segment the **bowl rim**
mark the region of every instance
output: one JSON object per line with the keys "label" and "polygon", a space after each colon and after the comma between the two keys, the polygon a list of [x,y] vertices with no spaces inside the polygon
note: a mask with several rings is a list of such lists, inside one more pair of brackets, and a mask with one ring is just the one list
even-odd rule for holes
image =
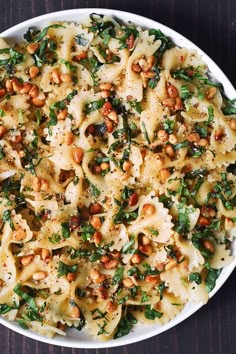
{"label": "bowl rim", "polygon": [[[195,49],[203,58],[204,62],[206,62],[209,68],[209,73],[217,73],[217,79],[224,84],[224,90],[229,97],[236,96],[236,91],[228,78],[217,64],[199,47],[183,35],[170,27],[149,18],[130,12],[113,9],[101,8],[77,8],[75,9],[61,10],[34,17],[19,23],[0,33],[0,37],[8,39],[13,39],[17,37],[17,32],[26,27],[34,26],[43,27],[43,22],[58,21],[75,22],[74,17],[78,14],[78,22],[90,14],[95,13],[112,16],[126,22],[129,16],[132,23],[143,28],[160,28],[164,33],[172,38],[175,44],[183,41],[187,48]],[[10,329],[18,333],[27,337],[44,343],[71,348],[92,349],[117,347],[134,343],[147,339],[169,330],[189,317],[201,308],[204,304],[200,303],[198,304],[192,304],[190,308],[187,312],[181,315],[182,312],[176,317],[166,324],[160,327],[153,325],[145,326],[145,329],[150,329],[140,334],[135,335],[135,329],[132,331],[134,334],[130,339],[130,334],[115,340],[110,340],[106,342],[96,341],[80,342],[80,339],[76,340],[71,340],[71,338],[57,336],[53,338],[49,338],[28,330],[22,329],[16,322],[12,322],[0,317],[0,323]],[[228,266],[224,267],[220,276],[217,280],[215,288],[209,295],[209,300],[213,297],[226,281],[236,267],[236,257]],[[234,241],[232,250],[234,257],[236,254],[236,243]],[[69,19],[71,14],[73,19]]]}

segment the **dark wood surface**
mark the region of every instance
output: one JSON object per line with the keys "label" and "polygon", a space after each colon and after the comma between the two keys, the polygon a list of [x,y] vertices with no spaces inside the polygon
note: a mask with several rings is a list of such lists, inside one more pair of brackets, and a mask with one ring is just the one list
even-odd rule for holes
{"label": "dark wood surface", "polygon": [[[201,48],[221,67],[235,87],[236,85],[236,0],[98,0],[0,0],[0,33],[4,30],[27,19],[50,12],[68,9],[89,7],[117,9],[136,13],[150,18],[171,27],[187,37],[194,42]],[[96,350],[98,354],[116,354],[120,353],[129,354],[219,354],[236,354],[236,272],[234,272],[213,299],[195,314],[176,327],[160,335],[139,343],[116,348]],[[34,354],[60,354],[93,354],[95,350],[73,349],[62,348],[37,342],[15,333],[0,325],[0,354]]]}

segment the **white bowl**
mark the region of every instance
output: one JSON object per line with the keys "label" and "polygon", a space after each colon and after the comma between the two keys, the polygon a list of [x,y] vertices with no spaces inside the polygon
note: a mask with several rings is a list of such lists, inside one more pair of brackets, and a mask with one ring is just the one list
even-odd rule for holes
{"label": "white bowl", "polygon": [[[226,96],[231,99],[236,97],[236,91],[228,79],[219,67],[215,63],[212,59],[194,44],[183,36],[170,28],[164,25],[144,17],[130,13],[116,10],[96,8],[86,8],[84,9],[77,9],[55,12],[44,15],[28,20],[13,27],[3,32],[1,36],[12,43],[22,39],[24,34],[29,27],[35,27],[44,28],[51,21],[75,21],[79,22],[91,13],[95,13],[111,15],[125,22],[130,21],[144,28],[151,28],[160,29],[163,33],[171,38],[175,44],[181,47],[196,49],[210,69],[210,76],[217,78],[217,81],[223,84]],[[79,332],[74,329],[70,329],[66,337],[57,336],[52,339],[39,335],[29,330],[24,330],[16,323],[0,318],[0,323],[17,332],[28,337],[47,343],[62,346],[76,348],[104,348],[113,347],[130,344],[136,342],[146,339],[161,333],[169,329],[178,324],[190,316],[200,308],[203,304],[187,304],[181,313],[168,323],[160,327],[156,325],[142,326],[138,326],[126,336],[121,338],[104,342],[98,341],[93,339],[84,331]],[[211,297],[216,293],[227,279],[236,266],[236,258],[233,262],[223,269],[221,275],[217,280],[216,285],[210,296]],[[236,241],[232,246],[232,254],[236,256]]]}

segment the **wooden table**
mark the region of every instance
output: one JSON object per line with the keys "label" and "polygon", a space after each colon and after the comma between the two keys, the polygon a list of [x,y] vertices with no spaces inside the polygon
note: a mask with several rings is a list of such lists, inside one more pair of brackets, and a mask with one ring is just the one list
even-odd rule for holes
{"label": "wooden table", "polygon": [[[230,0],[93,0],[7,0],[0,0],[1,15],[0,20],[0,32],[14,25],[32,17],[54,11],[76,8],[90,7],[111,8],[133,12],[151,18],[171,27],[187,37],[202,48],[223,70],[236,87],[236,71],[235,67],[236,51],[236,0]],[[129,354],[211,354],[231,354],[236,353],[236,273],[234,272],[222,288],[208,304],[190,318],[167,332],[160,335],[139,343],[117,348],[96,350],[100,354],[116,354],[120,353]],[[72,354],[85,354],[95,353],[95,350],[72,349],[62,348],[41,343],[24,337],[0,325],[0,353],[5,354],[21,353],[28,354],[57,354],[61,353]]]}

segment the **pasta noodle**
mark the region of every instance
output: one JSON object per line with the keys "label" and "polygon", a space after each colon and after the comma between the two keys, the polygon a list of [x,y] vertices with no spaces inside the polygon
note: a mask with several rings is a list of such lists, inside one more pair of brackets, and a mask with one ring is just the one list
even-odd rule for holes
{"label": "pasta noodle", "polygon": [[234,103],[223,96],[221,84],[211,80],[207,74],[207,67],[196,51],[178,47],[158,29],[143,30],[131,23],[122,25],[109,17],[93,14],[82,23],[53,23],[41,30],[29,29],[21,42],[11,48],[4,39],[0,39],[0,289],[0,315],[23,326],[46,336],[65,335],[69,326],[80,330],[85,326],[92,336],[102,340],[107,340],[128,334],[135,324],[155,323],[160,326],[173,319],[189,301],[206,303],[222,269],[234,260],[229,247],[236,233],[236,175],[235,171],[236,113]]}

